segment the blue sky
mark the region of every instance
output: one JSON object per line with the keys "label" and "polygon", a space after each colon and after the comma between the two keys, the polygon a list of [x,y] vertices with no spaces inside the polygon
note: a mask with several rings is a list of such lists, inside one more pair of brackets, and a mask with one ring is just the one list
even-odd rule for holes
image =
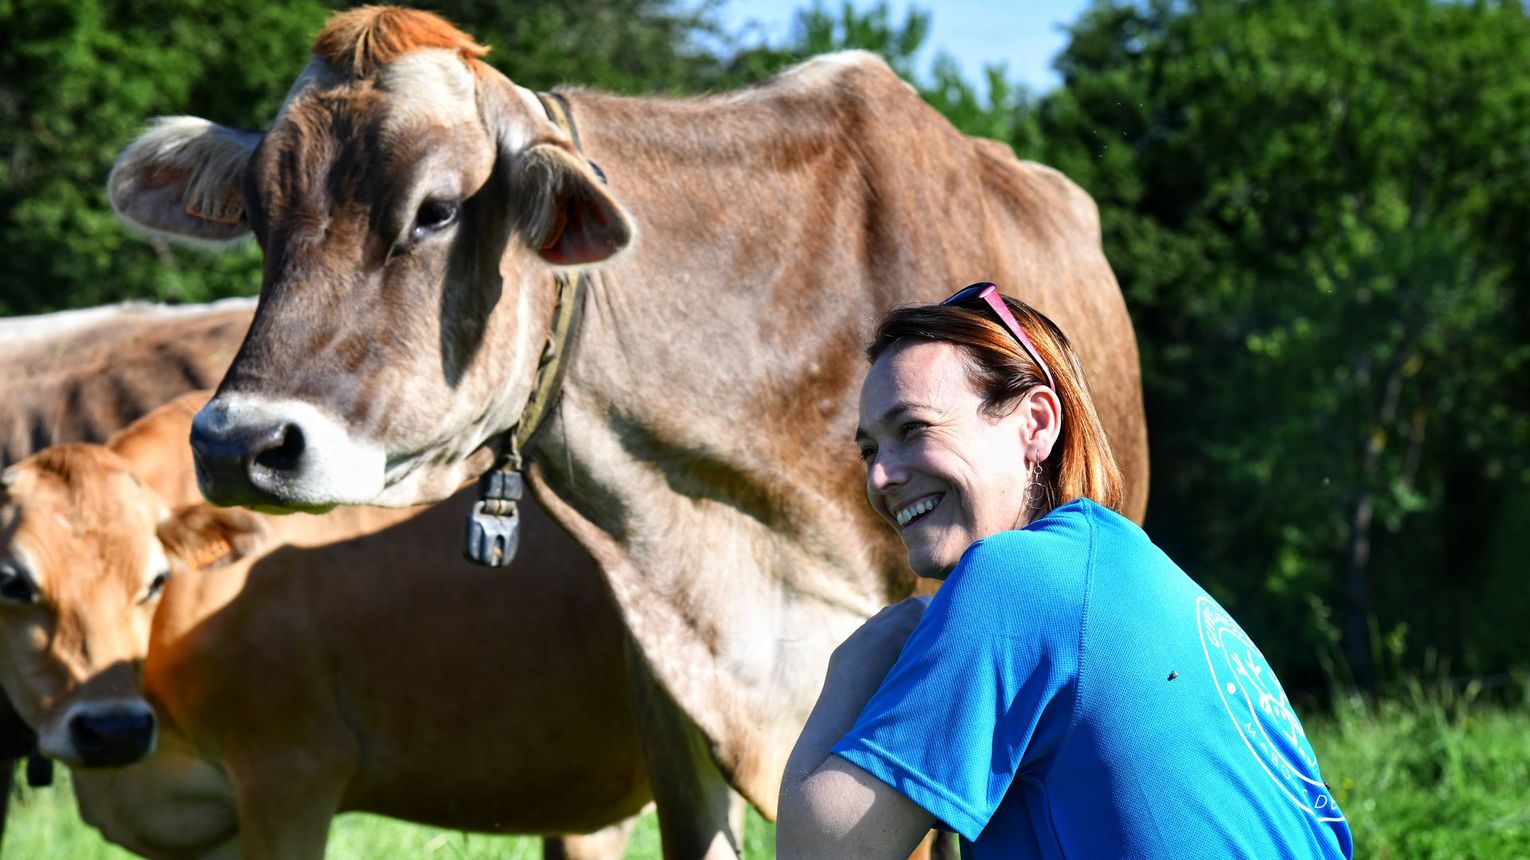
{"label": "blue sky", "polygon": [[[1050,89],[1059,82],[1050,68],[1051,59],[1066,43],[1061,24],[1074,22],[1087,5],[1087,0],[1009,0],[1002,2],[971,0],[927,0],[911,4],[932,13],[932,32],[916,67],[924,74],[938,50],[952,54],[959,61],[968,80],[977,82],[985,64],[1006,63],[1011,79],[1019,79],[1035,90]],[[722,6],[722,19],[735,31],[749,20],[758,21],[769,40],[776,43],[787,38],[796,9],[810,7],[814,0],[728,0]],[[892,21],[902,21],[910,4],[907,0],[888,0]],[[822,0],[828,10],[836,12],[843,0]],[[862,9],[872,5],[871,0],[853,0]]]}

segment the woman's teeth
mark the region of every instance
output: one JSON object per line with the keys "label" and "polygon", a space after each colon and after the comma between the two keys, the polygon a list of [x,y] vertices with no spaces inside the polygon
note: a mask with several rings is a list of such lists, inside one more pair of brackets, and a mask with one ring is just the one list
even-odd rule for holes
{"label": "woman's teeth", "polygon": [[938,496],[924,499],[898,511],[896,515],[897,522],[900,527],[904,526],[917,517],[933,509],[939,504],[940,499]]}

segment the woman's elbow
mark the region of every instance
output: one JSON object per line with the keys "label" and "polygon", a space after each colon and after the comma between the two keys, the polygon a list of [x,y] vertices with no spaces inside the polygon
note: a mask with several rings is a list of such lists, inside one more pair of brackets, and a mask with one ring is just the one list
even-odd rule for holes
{"label": "woman's elbow", "polygon": [[844,857],[842,850],[837,848],[843,835],[842,828],[835,828],[836,818],[833,799],[822,784],[822,780],[810,776],[793,784],[784,783],[779,797],[776,838],[777,856],[791,860],[811,860],[822,857]]}

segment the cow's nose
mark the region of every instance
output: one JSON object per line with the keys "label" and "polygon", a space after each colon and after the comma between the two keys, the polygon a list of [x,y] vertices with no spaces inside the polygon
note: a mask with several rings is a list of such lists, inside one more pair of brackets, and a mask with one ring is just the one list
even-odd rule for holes
{"label": "cow's nose", "polygon": [[209,501],[217,505],[246,507],[272,512],[300,510],[318,514],[339,504],[368,504],[383,491],[388,461],[381,446],[355,438],[347,424],[303,401],[269,399],[236,393],[214,397],[193,419],[190,438],[200,488]]}
{"label": "cow's nose", "polygon": [[257,504],[270,501],[299,466],[306,447],[303,431],[296,425],[282,420],[259,424],[210,427],[198,422],[193,424],[191,442],[198,479],[204,494],[212,501],[222,504]]}
{"label": "cow's nose", "polygon": [[134,709],[101,713],[82,712],[69,720],[69,736],[84,767],[119,767],[141,760],[153,749],[155,734],[155,718],[151,711]]}

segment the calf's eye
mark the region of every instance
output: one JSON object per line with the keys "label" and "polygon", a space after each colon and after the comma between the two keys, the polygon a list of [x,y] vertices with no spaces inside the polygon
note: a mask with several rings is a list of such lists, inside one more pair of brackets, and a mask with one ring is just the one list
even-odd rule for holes
{"label": "calf's eye", "polygon": [[30,604],[36,602],[37,596],[36,590],[29,578],[22,573],[14,564],[0,564],[0,600],[16,603]]}
{"label": "calf's eye", "polygon": [[170,577],[170,573],[168,571],[157,574],[151,581],[146,590],[145,595],[140,602],[147,602],[159,596],[162,592]]}

